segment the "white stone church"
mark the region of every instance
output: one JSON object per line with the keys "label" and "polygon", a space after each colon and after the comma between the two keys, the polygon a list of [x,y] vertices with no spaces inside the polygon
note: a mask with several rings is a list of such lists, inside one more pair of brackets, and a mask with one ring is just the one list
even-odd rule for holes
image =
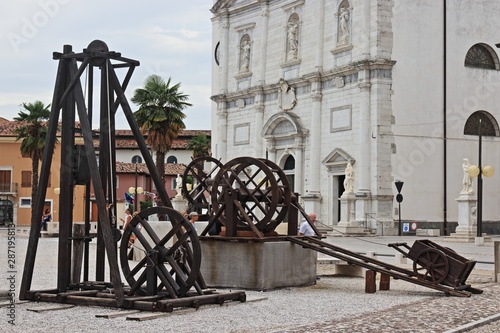
{"label": "white stone church", "polygon": [[[285,170],[307,212],[316,212],[320,221],[331,226],[358,227],[374,230],[379,234],[398,234],[400,212],[402,221],[416,221],[420,228],[437,228],[447,234],[454,232],[459,218],[459,198],[467,197],[471,220],[475,218],[476,180],[467,185],[462,165],[466,157],[472,166],[479,162],[479,123],[481,123],[482,166],[489,165],[500,170],[500,76],[499,49],[494,45],[500,42],[500,1],[488,0],[453,1],[405,0],[215,0],[212,10],[214,56],[212,87],[212,155],[224,162],[239,156],[267,157]],[[482,220],[484,232],[500,234],[500,173],[483,180]],[[395,180],[403,181],[401,211],[397,209]],[[348,166],[353,168],[353,177],[348,177],[351,190],[344,188]]]}

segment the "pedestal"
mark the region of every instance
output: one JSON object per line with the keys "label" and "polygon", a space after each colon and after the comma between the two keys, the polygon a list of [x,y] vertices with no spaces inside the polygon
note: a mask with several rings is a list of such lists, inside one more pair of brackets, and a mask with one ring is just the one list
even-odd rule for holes
{"label": "pedestal", "polygon": [[171,200],[173,208],[178,211],[183,211],[187,210],[188,205],[188,201],[182,197],[177,196],[172,199]]}
{"label": "pedestal", "polygon": [[451,233],[449,237],[451,238],[468,242],[475,242],[477,231],[477,224],[476,209],[477,201],[476,196],[472,193],[461,193],[459,197],[455,200],[458,202],[458,225],[455,233]]}
{"label": "pedestal", "polygon": [[256,290],[267,290],[271,289],[296,286],[311,285],[316,283],[317,262],[317,252],[287,241],[258,242],[248,241],[229,242],[226,240],[201,240],[202,254],[201,273],[208,287],[255,289]]}
{"label": "pedestal", "polygon": [[344,193],[339,199],[341,203],[341,220],[335,228],[337,232],[338,231],[345,234],[364,234],[364,230],[359,224],[356,220],[356,198],[354,193]]}

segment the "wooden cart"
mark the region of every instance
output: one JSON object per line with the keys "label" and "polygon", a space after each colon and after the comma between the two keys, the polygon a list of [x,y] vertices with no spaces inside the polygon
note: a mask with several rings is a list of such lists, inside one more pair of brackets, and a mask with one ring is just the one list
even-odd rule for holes
{"label": "wooden cart", "polygon": [[[460,256],[456,252],[449,248],[441,246],[429,240],[416,240],[411,248],[405,243],[394,243],[389,245],[413,261],[413,272],[418,279],[428,281],[435,284],[441,284],[450,286],[456,289],[466,289],[471,286],[465,283],[476,263],[476,262]],[[407,252],[401,248],[405,248],[409,251]]]}

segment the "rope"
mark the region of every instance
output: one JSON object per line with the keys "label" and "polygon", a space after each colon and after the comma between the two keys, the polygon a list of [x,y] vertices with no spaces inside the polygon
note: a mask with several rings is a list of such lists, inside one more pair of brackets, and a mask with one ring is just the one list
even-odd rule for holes
{"label": "rope", "polygon": [[[345,237],[354,238],[354,239],[368,243],[370,243],[387,247],[387,245],[388,244],[371,241],[361,238],[357,236],[350,235],[340,231],[332,227],[333,230],[341,234]],[[291,205],[300,211],[304,217],[307,215],[303,209],[301,209],[303,208],[292,203],[291,204]]]}

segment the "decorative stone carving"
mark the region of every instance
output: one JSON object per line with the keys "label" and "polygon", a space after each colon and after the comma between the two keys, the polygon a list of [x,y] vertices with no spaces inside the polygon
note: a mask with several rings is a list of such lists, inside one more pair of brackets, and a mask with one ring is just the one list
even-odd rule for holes
{"label": "decorative stone carving", "polygon": [[354,171],[351,163],[350,160],[347,164],[345,171],[345,176],[344,185],[345,193],[351,194],[354,193],[354,182],[355,178],[354,175]]}
{"label": "decorative stone carving", "polygon": [[472,179],[468,172],[470,165],[468,158],[464,158],[463,161],[462,167],[463,171],[463,182],[462,180],[463,186],[461,193],[460,191],[461,195],[463,193],[474,194],[474,191],[472,187]]}
{"label": "decorative stone carving", "polygon": [[337,45],[345,45],[349,44],[350,33],[349,24],[350,15],[349,14],[349,9],[345,7],[341,7],[340,10],[339,14],[338,35]]}
{"label": "decorative stone carving", "polygon": [[288,49],[289,49],[288,54],[288,60],[294,60],[298,58],[298,47],[299,43],[298,28],[298,24],[294,22],[289,22],[288,25],[287,29]]}
{"label": "decorative stone carving", "polygon": [[241,45],[241,53],[240,72],[245,72],[249,71],[250,62],[250,58],[251,46],[249,41],[248,40],[244,40]]}
{"label": "decorative stone carving", "polygon": [[343,77],[335,77],[334,82],[334,86],[337,88],[341,88],[345,86],[345,82]]}
{"label": "decorative stone carving", "polygon": [[295,90],[293,87],[289,86],[287,82],[283,79],[280,79],[279,83],[280,87],[280,89],[278,93],[278,104],[279,108],[283,111],[285,111],[293,109],[297,102],[296,97]]}
{"label": "decorative stone carving", "polygon": [[182,177],[178,173],[176,180],[176,187],[175,189],[177,193],[175,197],[182,198]]}

